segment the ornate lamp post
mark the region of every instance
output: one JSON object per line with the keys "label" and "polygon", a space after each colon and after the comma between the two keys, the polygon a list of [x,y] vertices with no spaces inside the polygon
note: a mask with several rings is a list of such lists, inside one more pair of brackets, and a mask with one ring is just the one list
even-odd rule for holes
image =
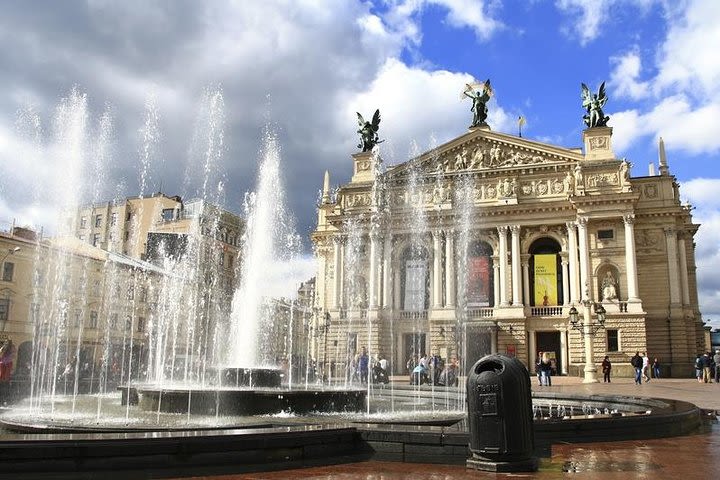
{"label": "ornate lamp post", "polygon": [[[583,310],[583,321],[579,322],[579,312],[573,305],[569,312],[569,322],[571,328],[579,331],[583,334],[585,345],[585,362],[583,383],[598,383],[596,375],[597,369],[594,362],[593,338],[598,331],[604,328],[606,311],[602,304],[593,302],[586,297],[581,303]],[[593,307],[597,318],[596,322],[592,320],[591,307]]]}

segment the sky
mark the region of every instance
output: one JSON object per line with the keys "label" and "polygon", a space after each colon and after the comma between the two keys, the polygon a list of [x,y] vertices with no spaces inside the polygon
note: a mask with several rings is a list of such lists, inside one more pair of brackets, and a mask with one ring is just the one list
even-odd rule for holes
{"label": "sky", "polygon": [[[351,154],[358,151],[356,111],[369,118],[377,107],[381,112],[381,155],[390,166],[464,133],[472,118],[469,101],[460,99],[465,83],[490,79],[495,92],[488,119],[491,129],[516,135],[519,114],[527,119],[522,136],[567,147],[581,147],[582,117],[580,82],[595,90],[605,80],[615,154],[631,161],[633,176],[647,175],[649,162],[657,162],[657,139],[663,136],[671,172],[681,184],[681,195],[694,206],[694,222],[703,224],[695,238],[700,302],[704,320],[720,326],[720,179],[716,165],[720,143],[720,2],[655,0],[356,0],[170,1],[134,0],[41,1],[5,0],[0,18],[0,171],[0,230],[14,223],[52,231],[56,214],[46,201],[63,181],[69,174],[61,160],[68,130],[59,127],[70,98],[81,98],[88,114],[83,120],[87,149],[81,195],[104,199],[158,192],[190,198],[201,194],[207,184],[224,186],[213,198],[240,214],[246,193],[254,188],[266,130],[275,131],[281,150],[286,198],[305,243],[316,222],[315,208],[325,169],[334,185],[348,182],[352,169]],[[213,140],[212,162],[208,162],[209,141]]]}

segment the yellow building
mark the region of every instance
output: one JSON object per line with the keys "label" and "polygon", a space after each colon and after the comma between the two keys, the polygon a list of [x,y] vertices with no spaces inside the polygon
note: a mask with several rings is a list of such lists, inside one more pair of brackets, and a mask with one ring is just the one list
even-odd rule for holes
{"label": "yellow building", "polygon": [[[316,229],[311,236],[317,251],[319,306],[332,315],[328,347],[320,353],[323,362],[345,365],[360,346],[367,346],[372,355],[388,355],[394,374],[406,373],[406,361],[413,356],[435,353],[446,359],[456,357],[468,367],[485,353],[503,353],[518,357],[532,370],[539,351],[551,354],[557,374],[573,374],[598,366],[607,353],[619,374],[630,374],[629,358],[637,351],[659,358],[668,375],[687,376],[696,353],[704,349],[704,335],[697,295],[694,236],[699,226],[693,223],[689,206],[680,204],[679,185],[669,170],[662,141],[659,147],[659,174],[631,178],[629,162],[615,156],[611,146],[612,128],[594,127],[583,131],[583,148],[566,148],[493,131],[480,126],[434,149],[376,175],[378,158],[369,151],[352,155],[352,178],[332,196],[327,175]],[[574,306],[584,329],[572,328],[568,320]],[[600,327],[595,309],[606,310],[604,327]]]}

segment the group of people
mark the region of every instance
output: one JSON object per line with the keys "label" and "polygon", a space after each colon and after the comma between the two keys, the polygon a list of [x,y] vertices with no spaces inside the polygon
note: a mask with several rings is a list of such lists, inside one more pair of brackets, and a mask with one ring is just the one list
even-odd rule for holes
{"label": "group of people", "polygon": [[706,352],[703,354],[697,354],[695,361],[695,375],[699,383],[712,383],[714,378],[715,383],[720,383],[720,350],[716,350],[714,355],[710,352]]}
{"label": "group of people", "polygon": [[[387,384],[390,382],[389,371],[389,362],[383,355],[379,355],[377,359],[372,360],[368,354],[366,347],[362,347],[360,352],[353,356],[348,364],[348,380],[351,382],[358,382],[365,386],[370,381],[373,383]],[[372,362],[372,369],[369,368]]]}
{"label": "group of people", "polygon": [[[645,383],[650,381],[653,377],[657,379],[660,378],[661,367],[659,359],[656,356],[651,363],[647,354],[636,351],[635,355],[631,358],[630,363],[633,367],[635,371],[635,384],[641,385],[644,379]],[[608,357],[605,357],[608,363],[608,367],[607,382],[610,382],[609,374],[611,369]],[[605,360],[603,363],[603,371],[605,371]],[[652,378],[651,375],[651,368],[652,370]]]}
{"label": "group of people", "polygon": [[438,386],[457,386],[458,382],[457,362],[454,358],[448,362],[444,361],[440,355],[432,353],[429,357],[425,355],[411,356],[406,363],[406,368],[410,375],[410,385],[417,385],[428,384]]}

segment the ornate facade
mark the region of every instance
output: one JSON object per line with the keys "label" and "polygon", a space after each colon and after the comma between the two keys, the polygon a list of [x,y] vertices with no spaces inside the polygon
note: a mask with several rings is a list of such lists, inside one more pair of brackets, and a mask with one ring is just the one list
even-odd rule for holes
{"label": "ornate facade", "polygon": [[380,173],[377,156],[370,151],[354,154],[352,180],[331,193],[327,173],[316,229],[312,235],[318,261],[317,304],[332,317],[326,338],[313,348],[319,365],[337,377],[363,345],[374,355],[388,358],[394,374],[404,374],[407,357],[419,353],[435,353],[468,365],[490,352],[512,354],[531,367],[538,352],[550,352],[559,374],[576,374],[585,363],[584,334],[568,326],[568,309],[583,302],[602,303],[607,312],[605,326],[592,337],[595,365],[609,354],[617,373],[630,370],[629,359],[637,350],[659,358],[669,375],[684,376],[690,372],[695,354],[704,348],[704,333],[698,304],[693,237],[699,225],[693,224],[689,206],[680,203],[678,184],[669,171],[661,142],[659,175],[631,178],[629,162],[616,158],[611,147],[612,128],[594,127],[583,131],[584,149],[563,148],[477,127],[450,142]]}

